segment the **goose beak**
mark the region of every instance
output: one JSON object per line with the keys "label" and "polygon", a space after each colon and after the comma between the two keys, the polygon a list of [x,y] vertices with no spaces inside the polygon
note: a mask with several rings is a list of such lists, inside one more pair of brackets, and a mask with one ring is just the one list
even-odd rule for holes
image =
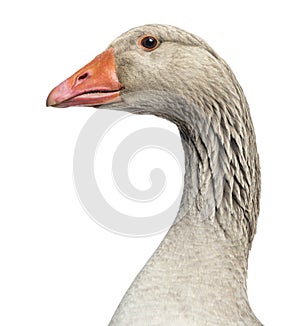
{"label": "goose beak", "polygon": [[110,48],[99,55],[93,60],[70,77],[53,89],[48,96],[46,103],[47,106],[50,106],[63,108],[71,106],[97,106],[120,101],[120,92],[123,87],[119,81],[117,76],[114,52],[113,48]]}

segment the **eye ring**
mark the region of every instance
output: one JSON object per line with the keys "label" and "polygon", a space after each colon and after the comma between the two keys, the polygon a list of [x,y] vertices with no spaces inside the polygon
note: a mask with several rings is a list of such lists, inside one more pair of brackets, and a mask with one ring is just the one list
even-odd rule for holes
{"label": "eye ring", "polygon": [[140,37],[138,41],[138,46],[144,50],[149,52],[155,50],[159,45],[160,44],[156,37],[155,37],[151,35],[145,35],[141,37]]}

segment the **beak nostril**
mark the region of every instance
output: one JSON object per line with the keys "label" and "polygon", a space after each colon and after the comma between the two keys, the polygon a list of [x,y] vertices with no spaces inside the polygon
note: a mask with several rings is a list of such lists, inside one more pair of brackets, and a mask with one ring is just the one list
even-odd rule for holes
{"label": "beak nostril", "polygon": [[85,79],[88,77],[88,73],[87,72],[83,74],[78,77],[78,81]]}

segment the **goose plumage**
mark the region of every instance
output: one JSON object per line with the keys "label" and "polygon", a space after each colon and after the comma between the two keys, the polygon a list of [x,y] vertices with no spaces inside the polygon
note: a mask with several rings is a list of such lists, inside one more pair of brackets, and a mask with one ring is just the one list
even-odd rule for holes
{"label": "goose plumage", "polygon": [[150,114],[167,119],[178,126],[185,155],[185,174],[183,195],[177,217],[162,242],[128,289],[110,322],[109,326],[170,325],[262,325],[251,310],[248,300],[246,284],[249,251],[255,233],[259,208],[260,184],[260,171],[254,131],[247,101],[241,88],[230,68],[222,58],[200,38],[175,27],[164,25],[146,25],[128,31],[112,42],[108,49],[53,90],[47,100],[47,105],[62,107],[74,105],[104,107],[139,114]]}

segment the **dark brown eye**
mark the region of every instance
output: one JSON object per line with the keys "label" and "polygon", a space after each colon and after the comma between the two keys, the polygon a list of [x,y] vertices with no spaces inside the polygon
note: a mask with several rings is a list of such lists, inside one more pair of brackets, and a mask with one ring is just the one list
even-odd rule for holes
{"label": "dark brown eye", "polygon": [[158,40],[154,37],[150,35],[146,35],[148,36],[143,36],[140,38],[138,43],[141,48],[146,51],[152,51],[157,48],[159,44]]}

